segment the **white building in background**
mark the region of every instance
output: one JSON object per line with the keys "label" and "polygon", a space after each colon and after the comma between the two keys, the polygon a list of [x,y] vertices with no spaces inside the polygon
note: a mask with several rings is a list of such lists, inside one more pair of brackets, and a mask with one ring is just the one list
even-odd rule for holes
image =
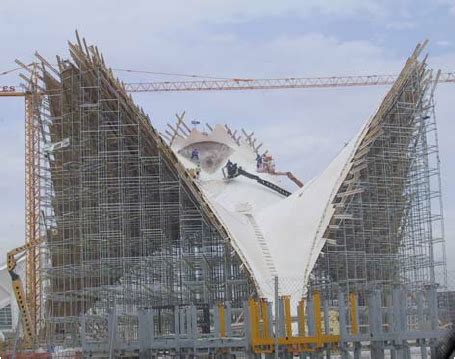
{"label": "white building in background", "polygon": [[[12,288],[12,284],[10,275],[8,272],[7,267],[8,266],[4,265],[0,267],[0,331],[5,335],[14,331],[17,325],[18,321],[18,309],[14,294]],[[20,260],[16,268],[16,272],[23,277],[25,271],[24,270],[24,261]]]}

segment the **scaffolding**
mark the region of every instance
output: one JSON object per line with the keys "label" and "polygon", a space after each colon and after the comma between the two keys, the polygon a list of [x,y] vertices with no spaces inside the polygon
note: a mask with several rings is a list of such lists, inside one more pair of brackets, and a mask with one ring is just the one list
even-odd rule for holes
{"label": "scaffolding", "polygon": [[[326,243],[311,274],[310,288],[318,288],[335,298],[337,289],[347,293],[364,290],[363,299],[367,296],[367,291],[379,287],[383,292],[382,304],[390,302],[394,286],[404,285],[414,293],[428,286],[446,287],[446,275],[438,148],[433,95],[439,74],[434,75],[425,62],[418,59],[425,45],[416,48],[392,88],[385,97],[377,112],[366,125],[352,158],[349,171],[336,193],[333,203],[335,210],[328,226],[322,230]],[[415,295],[409,295],[409,308],[416,307]]]}
{"label": "scaffolding", "polygon": [[[250,299],[244,303],[243,308],[234,310],[228,302],[208,308],[210,315],[208,321],[210,330],[202,326],[201,315],[206,314],[194,305],[169,307],[167,314],[174,319],[174,326],[165,332],[161,329],[168,321],[159,310],[149,308],[138,311],[137,315],[139,334],[137,340],[127,341],[119,339],[116,313],[110,313],[108,320],[108,337],[95,340],[86,334],[87,320],[84,316],[81,322],[82,353],[86,356],[153,358],[152,357],[187,358],[233,357],[240,358],[265,358],[318,357],[335,355],[344,359],[361,358],[366,354],[376,359],[385,358],[387,354],[394,358],[427,357],[438,358],[443,356],[437,350],[439,342],[448,332],[437,327],[437,310],[436,289],[432,286],[418,293],[419,305],[418,324],[413,327],[408,326],[406,320],[406,302],[401,299],[407,295],[406,288],[393,288],[393,300],[385,307],[381,307],[380,290],[369,291],[365,303],[360,303],[357,293],[351,292],[347,303],[342,293],[338,292],[338,303],[330,305],[328,298],[320,295],[317,291],[300,299],[294,311],[291,304],[291,296],[276,296],[276,302],[272,303],[263,298],[258,300]],[[384,323],[383,317],[389,313],[393,313],[391,320]],[[238,322],[240,312],[243,318],[242,323]],[[427,302],[422,298],[431,298]],[[365,321],[365,313],[369,314]],[[273,303],[276,309],[272,311]]]}
{"label": "scaffolding", "polygon": [[[246,299],[257,296],[257,287],[248,263],[237,249],[227,228],[220,222],[198,187],[154,128],[146,114],[133,103],[123,84],[114,78],[96,47],[87,45],[77,37],[77,44],[70,43],[70,59],[57,58],[57,69],[37,53],[41,68],[28,92],[35,95],[33,133],[35,150],[31,150],[36,202],[33,207],[35,237],[43,241],[33,254],[35,271],[33,291],[27,293],[29,303],[36,303],[32,309],[40,341],[74,347],[81,344],[80,328],[84,328],[83,339],[101,342],[111,341],[109,328],[115,327],[116,340],[123,342],[139,341],[141,328],[138,312],[152,309],[159,318],[159,334],[166,335],[175,331],[175,309],[193,305],[202,334],[210,330],[211,309],[217,304],[229,302],[234,313],[240,313]],[[419,46],[410,58],[373,118],[368,122],[358,143],[347,175],[339,188],[335,188],[334,213],[327,228],[320,228],[326,243],[310,276],[309,293],[321,293],[323,300],[332,305],[342,300],[348,302],[351,293],[356,292],[360,308],[368,301],[383,309],[397,303],[396,288],[406,287],[408,306],[416,313],[407,317],[409,324],[418,323],[417,290],[446,286],[444,242],[437,139],[433,97],[435,79],[424,61],[417,60],[424,46]],[[381,328],[390,332],[391,322],[386,315]],[[360,323],[380,314],[368,313],[358,319]],[[233,319],[243,322],[240,314]],[[423,298],[427,305],[433,298]]]}
{"label": "scaffolding", "polygon": [[[197,187],[151,124],[149,118],[134,104],[122,85],[113,76],[96,48],[77,38],[77,44],[70,44],[71,61],[57,58],[58,68],[52,66],[38,54],[42,67],[36,92],[40,92],[39,115],[41,149],[39,153],[40,169],[40,236],[44,239],[39,251],[44,314],[37,324],[41,341],[72,346],[80,345],[80,319],[84,315],[86,334],[93,338],[101,338],[107,335],[109,313],[115,312],[119,328],[119,340],[137,339],[137,309],[160,308],[165,319],[167,307],[193,304],[203,309],[223,301],[230,301],[234,307],[243,305],[243,300],[257,293],[248,266],[231,244],[227,229],[219,222]],[[165,325],[171,327],[174,319],[170,317]]]}

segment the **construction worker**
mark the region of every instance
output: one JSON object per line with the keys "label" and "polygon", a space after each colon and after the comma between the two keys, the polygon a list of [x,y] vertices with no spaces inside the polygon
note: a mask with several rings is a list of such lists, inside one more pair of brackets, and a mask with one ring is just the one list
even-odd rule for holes
{"label": "construction worker", "polygon": [[257,165],[257,170],[259,171],[261,169],[262,165],[262,156],[258,154],[257,155],[256,159]]}
{"label": "construction worker", "polygon": [[237,165],[236,163],[232,163],[229,159],[226,165],[227,170],[228,178],[234,178],[237,172]]}
{"label": "construction worker", "polygon": [[262,154],[262,159],[261,163],[262,163],[261,171],[266,172],[268,171],[268,164],[269,160],[267,154],[265,153]]}
{"label": "construction worker", "polygon": [[192,151],[191,156],[191,160],[198,162],[199,160],[199,152],[197,148],[194,148]]}

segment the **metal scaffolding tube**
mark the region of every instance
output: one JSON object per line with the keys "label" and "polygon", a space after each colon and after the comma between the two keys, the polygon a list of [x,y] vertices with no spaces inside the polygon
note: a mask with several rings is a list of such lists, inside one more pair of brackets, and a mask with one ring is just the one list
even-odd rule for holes
{"label": "metal scaffolding tube", "polygon": [[41,193],[40,210],[43,214],[40,232],[45,240],[39,251],[45,253],[40,270],[43,286],[44,314],[40,318],[40,339],[48,343],[75,346],[80,344],[81,315],[85,316],[85,335],[95,338],[109,338],[112,318],[116,318],[116,340],[136,340],[138,336],[137,311],[144,308],[160,309],[160,333],[171,331],[175,320],[167,311],[177,305],[195,305],[205,309],[219,302],[230,301],[234,307],[242,307],[244,299],[256,294],[256,287],[248,266],[232,246],[226,230],[213,213],[196,186],[165,143],[161,139],[142,110],[135,106],[122,87],[112,76],[94,47],[87,48],[78,40],[78,45],[70,44],[71,61],[58,59],[58,70],[49,68],[49,62],[42,62],[40,87],[47,89],[40,104],[40,121],[42,128],[39,139],[44,149],[36,157],[40,160],[41,175],[37,187]]}

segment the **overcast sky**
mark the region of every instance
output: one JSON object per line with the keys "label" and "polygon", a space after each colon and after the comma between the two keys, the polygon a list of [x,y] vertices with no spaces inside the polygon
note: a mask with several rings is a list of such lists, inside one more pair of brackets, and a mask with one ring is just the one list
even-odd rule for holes
{"label": "overcast sky", "polygon": [[[444,71],[455,71],[455,0],[410,0],[406,1],[350,0],[306,0],[160,1],[78,1],[44,0],[39,1],[1,0],[0,5],[0,72],[14,68],[14,59],[18,58],[27,63],[32,62],[35,49],[52,61],[56,55],[67,56],[67,40],[74,40],[74,30],[78,29],[88,42],[98,45],[110,67],[182,74],[198,74],[231,78],[322,76],[398,73],[407,57],[419,41],[429,38],[429,64]],[[186,110],[189,120],[196,119],[202,122],[225,123],[255,131],[256,135],[275,156],[280,169],[293,171],[306,181],[319,173],[376,109],[388,87],[292,90],[172,94],[166,93],[134,95],[136,102],[148,112],[157,128],[162,129],[168,121],[174,121],[174,113]],[[24,242],[24,121],[23,98],[0,98],[0,144],[1,148],[0,185],[0,264],[7,249]],[[454,149],[453,145],[455,84],[441,84],[436,93],[436,112],[439,129],[448,262],[455,283],[455,191],[451,185],[455,182]],[[182,77],[116,72],[125,82],[191,79]],[[19,80],[16,74],[0,76],[0,85],[18,84]]]}

